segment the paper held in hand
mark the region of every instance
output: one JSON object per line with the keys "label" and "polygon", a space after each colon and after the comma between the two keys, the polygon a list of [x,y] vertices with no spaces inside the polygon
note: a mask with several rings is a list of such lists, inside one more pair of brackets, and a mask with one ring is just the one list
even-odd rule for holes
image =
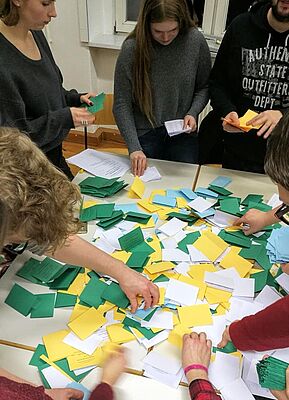
{"label": "paper held in hand", "polygon": [[184,120],[182,119],[178,119],[178,120],[165,121],[165,126],[167,130],[169,136],[172,137],[180,134],[186,132],[190,132],[191,130],[191,128],[187,127],[189,128],[184,129]]}

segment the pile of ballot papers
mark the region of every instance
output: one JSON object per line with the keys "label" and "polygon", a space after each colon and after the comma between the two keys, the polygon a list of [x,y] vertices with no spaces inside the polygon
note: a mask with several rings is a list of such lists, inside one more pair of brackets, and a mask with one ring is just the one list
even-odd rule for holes
{"label": "pile of ballot papers", "polygon": [[289,227],[283,227],[277,230],[273,230],[268,240],[266,248],[270,259],[270,263],[289,263],[289,245],[288,247],[289,239]]}
{"label": "pile of ballot papers", "polygon": [[94,177],[89,177],[85,179],[79,184],[80,188],[82,194],[88,195],[94,197],[104,198],[107,197],[112,196],[128,185],[122,180],[118,180],[118,178],[109,179],[101,177],[96,176]]}
{"label": "pile of ballot papers", "polygon": [[[33,294],[21,285],[21,279],[14,285],[6,299],[6,304],[25,316],[32,318],[45,318],[53,316],[55,309],[65,308],[72,311],[68,323],[60,330],[44,335],[30,363],[37,367],[45,387],[55,387],[56,376],[64,386],[73,382],[80,382],[93,369],[101,365],[110,352],[120,345],[132,346],[134,352],[142,355],[137,370],[144,370],[143,375],[176,388],[180,382],[187,382],[181,364],[182,337],[185,333],[205,331],[213,346],[212,358],[209,370],[209,378],[226,400],[234,393],[234,400],[254,399],[250,392],[271,397],[270,393],[261,388],[257,379],[256,365],[260,358],[260,354],[240,352],[230,343],[223,349],[217,349],[225,327],[235,320],[258,312],[282,297],[278,280],[280,274],[274,275],[272,266],[273,260],[268,257],[266,247],[269,237],[283,231],[278,224],[267,227],[257,235],[245,236],[241,228],[234,225],[234,221],[250,208],[271,209],[260,194],[249,194],[243,201],[226,188],[232,180],[225,177],[218,177],[206,188],[178,188],[152,191],[149,197],[144,197],[144,183],[137,177],[129,190],[129,196],[135,196],[136,201],[126,204],[83,202],[80,217],[81,221],[88,222],[95,231],[92,244],[144,275],[160,288],[160,300],[156,307],[144,311],[144,304],[140,301],[136,314],[131,314],[129,301],[119,284],[112,279],[89,270],[86,266],[76,267],[61,264],[50,258],[40,260],[31,257],[18,272],[19,277],[43,286],[43,294]],[[242,374],[242,359],[245,366],[246,375]],[[90,179],[100,185],[98,177]]]}
{"label": "pile of ballot papers", "polygon": [[286,369],[288,368],[289,364],[273,357],[270,356],[260,361],[257,365],[257,370],[259,378],[260,384],[263,388],[267,388],[273,390],[283,391],[286,387]]}

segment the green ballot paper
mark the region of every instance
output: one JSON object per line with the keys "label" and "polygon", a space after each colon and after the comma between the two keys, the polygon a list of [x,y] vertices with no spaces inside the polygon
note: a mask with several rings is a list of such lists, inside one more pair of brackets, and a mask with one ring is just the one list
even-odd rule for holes
{"label": "green ballot paper", "polygon": [[85,107],[90,113],[94,114],[100,111],[104,108],[105,94],[103,93],[100,94],[94,97],[90,97],[89,100],[94,104],[90,106],[89,106],[86,104],[82,104],[81,108],[82,107]]}
{"label": "green ballot paper", "polygon": [[256,367],[259,378],[259,382],[262,388],[266,388],[272,390],[277,390],[281,391],[286,389],[286,369],[288,368],[289,364],[276,358],[270,356],[267,358],[262,360],[258,363]]}

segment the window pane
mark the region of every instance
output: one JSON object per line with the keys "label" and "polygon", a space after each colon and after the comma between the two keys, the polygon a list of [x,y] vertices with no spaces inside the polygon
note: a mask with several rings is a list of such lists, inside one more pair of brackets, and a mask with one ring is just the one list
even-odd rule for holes
{"label": "window pane", "polygon": [[127,0],[127,20],[130,21],[137,21],[139,11],[142,1],[143,0]]}

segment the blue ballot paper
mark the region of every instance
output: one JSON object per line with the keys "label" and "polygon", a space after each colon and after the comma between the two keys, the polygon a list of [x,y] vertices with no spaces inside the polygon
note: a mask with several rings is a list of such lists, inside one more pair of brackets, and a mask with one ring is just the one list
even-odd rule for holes
{"label": "blue ballot paper", "polygon": [[176,199],[172,197],[165,196],[159,195],[155,195],[153,199],[153,203],[156,204],[163,205],[171,207],[175,207],[176,205]]}
{"label": "blue ballot paper", "polygon": [[211,185],[220,187],[224,187],[228,185],[228,184],[232,182],[232,179],[227,177],[221,176],[220,176],[216,178],[209,184]]}
{"label": "blue ballot paper", "polygon": [[76,389],[82,391],[84,394],[83,400],[89,400],[91,393],[88,389],[81,384],[76,382],[73,382],[69,384],[68,383],[67,388]]}
{"label": "blue ballot paper", "polygon": [[271,263],[289,263],[289,245],[288,247],[289,239],[289,227],[282,227],[279,229],[273,229],[271,235],[268,240],[266,247],[267,251],[267,255],[268,255]]}

